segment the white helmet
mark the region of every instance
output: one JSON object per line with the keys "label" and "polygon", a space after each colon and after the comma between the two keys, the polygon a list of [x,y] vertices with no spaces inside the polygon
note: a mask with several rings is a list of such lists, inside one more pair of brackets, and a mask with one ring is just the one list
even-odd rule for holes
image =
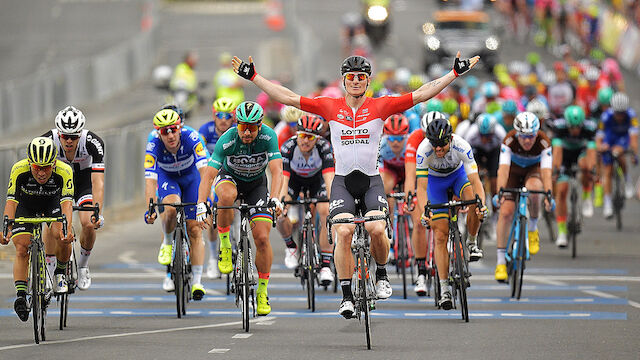
{"label": "white helmet", "polygon": [[447,117],[444,113],[437,111],[431,111],[424,114],[421,119],[420,126],[422,130],[426,133],[426,131],[428,124],[432,121],[436,119],[447,119]]}
{"label": "white helmet", "polygon": [[616,112],[621,112],[626,111],[629,107],[629,99],[627,95],[625,93],[621,92],[617,92],[612,96],[611,101],[611,105],[612,109]]}
{"label": "white helmet", "polygon": [[61,134],[80,134],[84,128],[85,122],[85,117],[81,111],[76,108],[72,106],[68,106],[63,109],[59,111],[55,119],[55,123],[56,127]]}
{"label": "white helmet", "polygon": [[531,112],[526,111],[522,112],[515,117],[513,125],[518,134],[531,135],[536,135],[540,127],[540,122],[537,116]]}
{"label": "white helmet", "polygon": [[530,112],[537,116],[539,120],[540,119],[548,119],[549,117],[549,112],[548,108],[541,100],[537,99],[530,100],[526,107],[526,111]]}

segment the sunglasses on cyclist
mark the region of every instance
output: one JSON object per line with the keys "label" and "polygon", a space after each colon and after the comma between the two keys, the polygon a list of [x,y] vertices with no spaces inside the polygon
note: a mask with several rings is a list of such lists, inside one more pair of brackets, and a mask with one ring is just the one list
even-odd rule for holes
{"label": "sunglasses on cyclist", "polygon": [[228,120],[232,119],[233,115],[231,113],[225,112],[216,112],[215,114],[216,118],[221,119]]}
{"label": "sunglasses on cyclist", "polygon": [[405,137],[404,135],[388,135],[387,137],[389,141],[394,142],[400,142],[404,141]]}
{"label": "sunglasses on cyclist", "polygon": [[169,125],[171,126],[166,126],[159,129],[160,133],[165,136],[171,133],[177,132],[179,130],[179,126],[175,125]]}
{"label": "sunglasses on cyclist", "polygon": [[79,135],[61,134],[60,134],[61,138],[64,140],[76,140],[81,136]]}
{"label": "sunglasses on cyclist", "polygon": [[448,136],[447,138],[441,139],[429,139],[429,141],[434,148],[439,147],[445,147],[450,142],[450,138]]}
{"label": "sunglasses on cyclist", "polygon": [[299,132],[298,131],[297,136],[299,139],[305,139],[311,141],[315,140],[317,137],[317,135],[307,133],[303,132]]}
{"label": "sunglasses on cyclist", "polygon": [[525,140],[528,140],[533,139],[538,135],[536,134],[517,134],[518,138]]}
{"label": "sunglasses on cyclist", "polygon": [[237,127],[238,131],[242,133],[246,131],[247,129],[251,132],[255,132],[256,131],[260,128],[261,124],[260,122],[258,123],[252,123],[238,122]]}
{"label": "sunglasses on cyclist", "polygon": [[346,73],[345,76],[346,79],[350,81],[353,81],[356,77],[357,75],[357,79],[360,81],[363,81],[367,79],[368,77],[368,75],[364,73]]}
{"label": "sunglasses on cyclist", "polygon": [[42,171],[46,171],[44,172],[51,170],[53,165],[40,166],[40,165],[35,164],[31,164],[32,169],[37,172]]}

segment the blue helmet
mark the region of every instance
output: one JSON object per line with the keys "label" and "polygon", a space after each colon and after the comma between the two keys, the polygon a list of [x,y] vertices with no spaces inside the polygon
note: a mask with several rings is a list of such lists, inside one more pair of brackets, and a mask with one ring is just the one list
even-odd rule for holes
{"label": "blue helmet", "polygon": [[511,99],[509,99],[502,104],[502,111],[505,113],[512,115],[516,115],[518,111],[517,105],[515,101]]}
{"label": "blue helmet", "polygon": [[471,75],[467,75],[465,79],[465,83],[466,87],[471,88],[477,88],[479,84],[479,81],[475,76]]}
{"label": "blue helmet", "polygon": [[486,97],[494,97],[498,96],[499,92],[499,88],[497,84],[495,82],[491,81],[486,81],[482,86],[482,94]]}
{"label": "blue helmet", "polygon": [[476,120],[481,135],[488,135],[493,133],[497,122],[496,118],[492,115],[487,113],[481,113]]}

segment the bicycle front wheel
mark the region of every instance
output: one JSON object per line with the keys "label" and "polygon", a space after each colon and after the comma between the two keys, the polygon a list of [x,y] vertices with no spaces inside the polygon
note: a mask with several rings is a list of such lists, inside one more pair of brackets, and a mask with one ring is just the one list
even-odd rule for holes
{"label": "bicycle front wheel", "polygon": [[465,322],[469,321],[467,297],[466,291],[467,283],[464,268],[464,249],[460,235],[455,229],[453,241],[454,263],[455,268],[454,271],[455,280],[453,285],[457,287],[461,313],[462,318]]}
{"label": "bicycle front wheel", "polygon": [[519,300],[521,296],[523,280],[526,258],[525,246],[527,239],[526,218],[520,218],[519,239],[517,253],[517,266],[515,270],[514,283],[515,281],[515,297]]}
{"label": "bicycle front wheel", "polygon": [[365,333],[367,345],[367,349],[371,350],[371,335],[370,312],[370,303],[371,299],[368,295],[367,286],[367,277],[368,273],[367,269],[368,265],[368,259],[366,259],[364,249],[360,248],[358,251],[359,277],[360,288],[359,291],[361,299],[360,305],[362,309],[356,309],[356,311],[362,311],[364,316],[365,328]]}
{"label": "bicycle front wheel", "polygon": [[176,301],[177,318],[181,318],[183,314],[184,300],[184,262],[183,241],[182,230],[179,226],[175,228],[174,239],[174,249],[173,247],[174,256],[172,268]]}
{"label": "bicycle front wheel", "polygon": [[315,246],[313,234],[313,228],[310,227],[307,231],[306,238],[307,264],[306,265],[308,273],[307,281],[309,302],[311,311],[314,312],[316,307],[315,298],[316,271],[317,267],[317,250]]}
{"label": "bicycle front wheel", "polygon": [[406,299],[407,297],[407,279],[406,272],[407,250],[407,243],[405,229],[405,220],[403,216],[399,216],[397,223],[397,263],[399,264],[401,277],[402,277],[403,289],[403,298]]}
{"label": "bicycle front wheel", "polygon": [[35,343],[39,345],[40,339],[40,325],[41,310],[42,302],[41,304],[40,283],[41,282],[40,275],[40,269],[38,252],[35,247],[31,249],[30,262],[31,300],[31,305],[33,322]]}

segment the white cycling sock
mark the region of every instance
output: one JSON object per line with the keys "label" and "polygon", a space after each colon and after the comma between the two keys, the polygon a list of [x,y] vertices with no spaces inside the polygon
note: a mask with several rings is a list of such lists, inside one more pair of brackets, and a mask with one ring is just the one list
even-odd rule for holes
{"label": "white cycling sock", "polygon": [[441,293],[450,292],[451,292],[450,286],[448,280],[440,280]]}
{"label": "white cycling sock", "polygon": [[210,260],[216,261],[217,263],[218,253],[218,245],[217,247],[218,241],[208,241],[209,245],[210,253]]}
{"label": "white cycling sock", "polygon": [[78,264],[78,268],[82,268],[87,267],[88,262],[90,254],[91,254],[91,250],[87,250],[81,247],[80,254],[77,264]]}
{"label": "white cycling sock", "polygon": [[192,265],[193,281],[194,284],[201,284],[201,280],[203,269],[203,265]]}
{"label": "white cycling sock", "polygon": [[164,245],[168,245],[172,244],[173,238],[175,232],[175,228],[174,231],[168,233],[164,233],[163,244]]}
{"label": "white cycling sock", "polygon": [[53,276],[56,266],[56,256],[54,255],[46,255],[45,258],[46,265],[47,269],[47,271],[50,277],[54,277]]}
{"label": "white cycling sock", "polygon": [[505,257],[506,253],[506,249],[502,248],[504,249],[497,248],[497,265],[506,265],[506,259]]}

